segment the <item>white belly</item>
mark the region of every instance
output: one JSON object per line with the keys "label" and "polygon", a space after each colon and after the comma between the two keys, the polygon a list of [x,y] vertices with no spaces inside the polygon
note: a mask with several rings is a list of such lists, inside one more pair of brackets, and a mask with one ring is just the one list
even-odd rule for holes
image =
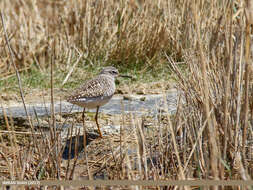
{"label": "white belly", "polygon": [[82,107],[89,109],[91,109],[102,106],[109,102],[109,100],[113,97],[111,96],[106,96],[106,97],[86,98],[81,98],[77,100],[69,102],[71,103],[79,106]]}

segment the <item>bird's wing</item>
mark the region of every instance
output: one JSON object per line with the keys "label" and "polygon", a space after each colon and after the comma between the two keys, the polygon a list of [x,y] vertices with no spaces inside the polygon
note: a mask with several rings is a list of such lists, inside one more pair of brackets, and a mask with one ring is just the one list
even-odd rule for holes
{"label": "bird's wing", "polygon": [[103,96],[105,91],[108,87],[109,85],[109,81],[104,78],[100,76],[99,76],[95,78],[90,80],[85,83],[73,93],[73,95],[68,97],[67,100],[67,101],[76,100],[82,98],[94,97]]}

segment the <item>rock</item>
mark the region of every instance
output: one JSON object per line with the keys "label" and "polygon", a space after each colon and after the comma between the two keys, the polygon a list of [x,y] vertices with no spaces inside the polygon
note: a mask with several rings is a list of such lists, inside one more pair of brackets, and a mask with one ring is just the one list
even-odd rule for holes
{"label": "rock", "polygon": [[124,95],[123,98],[123,100],[130,100],[130,101],[134,100],[134,97],[130,95]]}
{"label": "rock", "polygon": [[55,116],[55,120],[59,122],[65,121],[64,120],[61,115],[57,114]]}
{"label": "rock", "polygon": [[123,100],[136,101],[136,100],[145,101],[146,100],[146,96],[134,95],[124,95],[123,98]]}
{"label": "rock", "polygon": [[138,90],[137,88],[136,94],[141,95],[147,94],[146,93],[146,92],[145,88],[139,88]]}
{"label": "rock", "polygon": [[146,97],[141,97],[140,99],[141,101],[145,101],[146,99]]}
{"label": "rock", "polygon": [[103,129],[101,129],[102,131],[108,134],[118,134],[120,131],[120,125],[106,125],[108,126],[103,126]]}

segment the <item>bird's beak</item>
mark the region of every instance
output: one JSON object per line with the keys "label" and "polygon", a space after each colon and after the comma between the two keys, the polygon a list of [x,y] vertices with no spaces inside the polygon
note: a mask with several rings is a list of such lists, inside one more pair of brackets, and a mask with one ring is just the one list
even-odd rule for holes
{"label": "bird's beak", "polygon": [[130,78],[132,79],[133,77],[128,75],[124,75],[120,74],[119,77]]}

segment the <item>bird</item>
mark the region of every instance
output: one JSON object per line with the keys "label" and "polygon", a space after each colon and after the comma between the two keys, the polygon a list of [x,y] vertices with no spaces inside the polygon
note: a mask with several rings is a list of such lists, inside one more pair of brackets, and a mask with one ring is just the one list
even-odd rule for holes
{"label": "bird", "polygon": [[75,91],[71,96],[67,97],[67,102],[83,107],[82,118],[84,124],[85,114],[85,109],[92,109],[96,108],[96,112],[95,119],[98,130],[98,132],[101,138],[103,138],[103,137],[98,121],[98,116],[99,108],[109,102],[116,90],[115,79],[120,76],[123,77],[127,77],[131,78],[130,76],[124,75],[120,75],[118,70],[115,67],[111,66],[106,66],[108,67],[104,67],[98,75],[90,80],[87,81],[83,84],[77,89]]}

